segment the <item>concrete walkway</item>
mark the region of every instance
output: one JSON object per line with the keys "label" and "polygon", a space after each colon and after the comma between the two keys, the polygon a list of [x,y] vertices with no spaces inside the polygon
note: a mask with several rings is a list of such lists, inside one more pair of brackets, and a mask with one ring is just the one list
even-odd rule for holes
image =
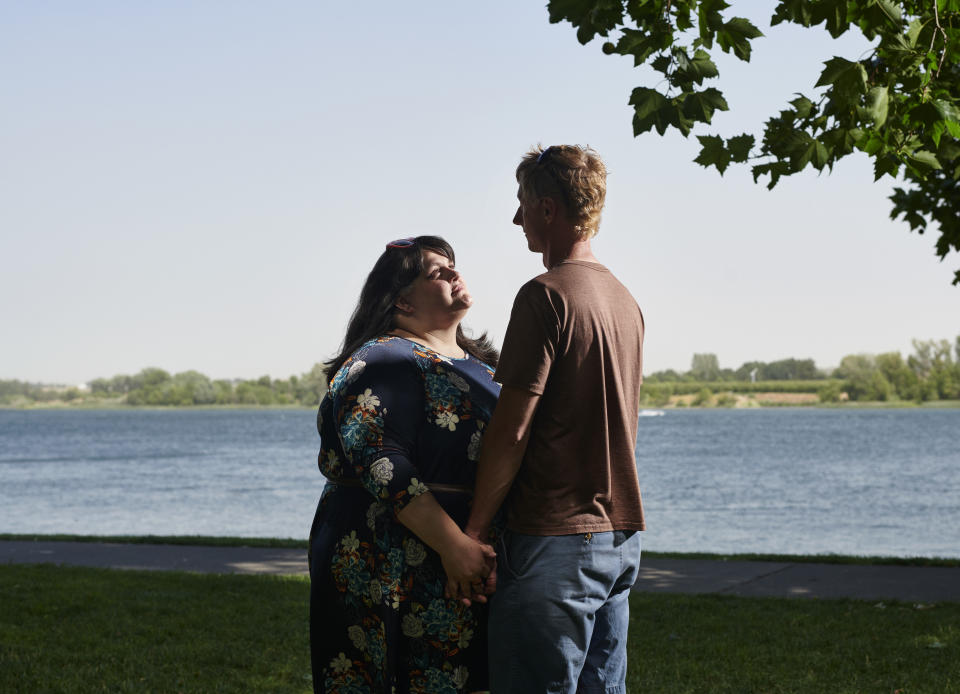
{"label": "concrete walkway", "polygon": [[[960,568],[732,561],[644,559],[635,591],[657,593],[716,594],[773,597],[840,598],[872,600],[892,599],[925,603],[943,601],[960,602]],[[62,542],[0,541],[0,563],[44,563],[124,569],[291,575],[307,575],[306,551],[297,549]]]}

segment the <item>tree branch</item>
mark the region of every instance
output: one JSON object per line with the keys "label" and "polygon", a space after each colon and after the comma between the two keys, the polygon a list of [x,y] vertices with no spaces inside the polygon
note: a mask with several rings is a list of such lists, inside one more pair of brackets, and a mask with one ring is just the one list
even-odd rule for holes
{"label": "tree branch", "polygon": [[938,4],[937,0],[933,0],[934,15],[936,28],[933,33],[930,50],[932,52],[938,29],[943,37],[944,45],[936,71],[935,76],[939,77],[947,50],[948,40],[948,36],[940,23],[938,9]]}

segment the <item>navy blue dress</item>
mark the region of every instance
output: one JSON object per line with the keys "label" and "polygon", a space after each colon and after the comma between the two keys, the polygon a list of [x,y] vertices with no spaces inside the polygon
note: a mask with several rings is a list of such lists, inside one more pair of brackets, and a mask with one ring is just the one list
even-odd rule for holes
{"label": "navy blue dress", "polygon": [[317,415],[321,440],[320,471],[330,479],[321,497],[311,534],[311,651],[316,692],[419,692],[438,694],[487,689],[485,606],[468,607],[444,597],[445,575],[438,555],[396,519],[396,514],[418,495],[430,490],[453,520],[463,528],[469,515],[470,495],[429,489],[432,483],[473,487],[482,434],[500,393],[491,368],[474,358],[451,359],[402,337],[380,337],[365,344],[348,359],[334,377]]}

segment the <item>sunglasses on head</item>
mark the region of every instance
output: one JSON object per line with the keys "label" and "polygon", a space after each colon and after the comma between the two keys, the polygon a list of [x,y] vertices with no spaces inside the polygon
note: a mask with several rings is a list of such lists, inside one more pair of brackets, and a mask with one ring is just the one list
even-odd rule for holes
{"label": "sunglasses on head", "polygon": [[549,146],[540,153],[536,160],[536,163],[539,164],[544,158],[546,156],[550,153],[554,146]]}
{"label": "sunglasses on head", "polygon": [[386,244],[386,248],[404,248],[412,246],[416,243],[415,237],[408,237],[406,238],[400,239],[392,241]]}

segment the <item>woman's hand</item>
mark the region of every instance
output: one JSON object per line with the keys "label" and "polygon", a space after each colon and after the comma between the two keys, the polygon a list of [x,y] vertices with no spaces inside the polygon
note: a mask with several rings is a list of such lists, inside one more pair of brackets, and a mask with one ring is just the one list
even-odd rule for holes
{"label": "woman's hand", "polygon": [[440,555],[447,578],[445,593],[448,598],[459,598],[468,606],[472,601],[485,602],[495,587],[496,552],[490,545],[467,536],[441,507],[430,492],[418,496],[398,513],[397,519]]}
{"label": "woman's hand", "polygon": [[480,542],[461,533],[457,541],[450,544],[446,552],[441,553],[441,560],[447,577],[446,596],[450,598],[459,598],[468,606],[473,602],[487,603],[487,595],[492,594],[495,586],[496,553],[492,546]]}

